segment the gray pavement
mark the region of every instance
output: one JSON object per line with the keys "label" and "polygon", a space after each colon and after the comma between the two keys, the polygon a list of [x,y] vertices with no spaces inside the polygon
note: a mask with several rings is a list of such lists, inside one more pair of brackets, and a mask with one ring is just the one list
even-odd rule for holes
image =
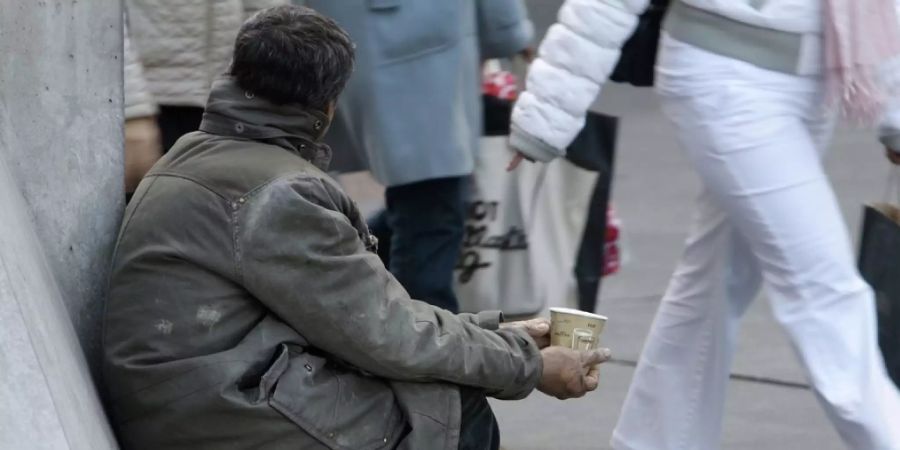
{"label": "gray pavement", "polygon": [[[501,428],[504,449],[515,450],[606,449],[634,369],[629,364],[637,359],[660,297],[679,256],[693,210],[693,200],[699,190],[699,182],[676,143],[673,129],[662,115],[653,91],[608,85],[595,109],[622,117],[613,199],[623,222],[626,261],[621,273],[605,281],[598,311],[610,317],[604,342],[613,349],[618,362],[605,365],[600,390],[583,399],[561,402],[538,393],[521,402],[493,402]],[[803,387],[807,381],[782,330],[774,323],[764,297],[752,306],[745,319],[729,386],[722,449],[762,449],[827,450],[843,448],[811,391]],[[852,234],[856,236],[863,203],[883,199],[889,169],[871,131],[839,130],[827,165]],[[352,177],[347,184],[366,210],[378,208],[381,191],[363,175]],[[540,33],[554,17],[559,0],[530,0],[529,5]]]}

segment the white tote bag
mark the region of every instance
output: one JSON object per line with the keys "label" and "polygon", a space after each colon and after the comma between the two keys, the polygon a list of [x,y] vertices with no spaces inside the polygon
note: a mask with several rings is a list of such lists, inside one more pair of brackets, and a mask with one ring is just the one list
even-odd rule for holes
{"label": "white tote bag", "polygon": [[455,288],[462,312],[474,312],[489,310],[502,310],[507,317],[521,317],[539,314],[544,308],[546,300],[539,278],[534,276],[531,247],[532,211],[539,192],[546,166],[537,164],[524,164],[516,171],[507,173],[506,168],[513,155],[507,144],[508,136],[482,137],[480,150],[477,154],[470,201],[468,206],[465,235],[462,252],[455,273]]}
{"label": "white tote bag", "polygon": [[[577,165],[562,157],[548,164],[523,163],[515,172],[507,172],[506,168],[515,153],[508,146],[508,136],[488,136],[482,138],[480,149],[476,156],[462,252],[456,268],[454,286],[462,312],[501,310],[507,317],[516,318],[539,315],[552,306],[578,307],[580,296],[576,268],[586,233],[605,233],[603,229],[587,230],[593,197],[599,181],[598,169],[582,161]],[[591,117],[586,126],[596,133],[584,133],[585,141],[580,148],[590,150],[581,159],[596,157],[596,150],[606,149],[611,152],[615,141],[614,124]],[[508,118],[501,117],[502,127],[494,128],[496,121],[486,121],[486,133],[491,134],[508,131]],[[486,80],[499,71],[497,61],[486,67]],[[501,73],[499,84],[508,82]],[[488,94],[503,96],[503,91]]]}
{"label": "white tote bag", "polygon": [[523,163],[514,173],[505,172],[513,153],[507,146],[508,137],[483,137],[472,180],[471,199],[468,208],[463,248],[455,273],[455,288],[462,312],[474,312],[500,309],[509,319],[539,315],[551,306],[578,307],[578,295],[574,271],[581,238],[584,233],[593,188],[597,181],[597,173],[581,169],[563,158],[547,164]]}

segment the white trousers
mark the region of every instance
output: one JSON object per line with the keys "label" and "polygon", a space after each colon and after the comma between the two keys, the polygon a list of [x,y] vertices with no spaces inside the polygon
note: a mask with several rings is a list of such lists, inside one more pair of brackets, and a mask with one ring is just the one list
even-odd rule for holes
{"label": "white trousers", "polygon": [[784,327],[825,411],[847,445],[853,449],[900,449],[900,396],[887,375],[877,344],[875,306],[872,290],[859,276],[848,232],[820,160],[830,138],[833,121],[823,112],[819,80],[770,72],[736,60],[715,55],[665,37],[658,67],[658,88],[664,99],[664,109],[678,129],[679,139],[705,185],[690,238],[653,323],[611,443],[616,450],[703,450],[719,448],[725,395],[740,319],[764,284],[777,321]]}

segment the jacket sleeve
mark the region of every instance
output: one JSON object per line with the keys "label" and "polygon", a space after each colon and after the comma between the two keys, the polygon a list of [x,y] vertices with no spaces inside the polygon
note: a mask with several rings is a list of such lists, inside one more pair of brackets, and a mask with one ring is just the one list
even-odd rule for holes
{"label": "jacket sleeve", "polygon": [[534,27],[528,17],[527,10],[523,0],[476,0],[477,6],[480,50],[482,59],[501,58],[512,56],[528,47],[534,38]]}
{"label": "jacket sleeve", "polygon": [[520,331],[506,329],[491,331],[499,322],[499,314],[478,316],[470,315],[459,316],[412,299],[389,273],[376,255],[366,250],[357,230],[335,204],[322,180],[312,177],[294,177],[277,183],[259,193],[243,207],[236,237],[240,278],[248,290],[279,317],[303,335],[310,344],[366,372],[392,380],[421,382],[440,381],[481,388],[498,398],[513,399],[526,397],[537,384],[542,370],[542,359],[534,341]]}
{"label": "jacket sleeve", "polygon": [[143,67],[134,49],[132,48],[126,23],[124,30],[124,55],[123,59],[124,95],[124,112],[126,120],[136,118],[154,116],[157,112],[157,108],[148,89],[146,81],[143,74]]}
{"label": "jacket sleeve", "polygon": [[532,66],[526,80],[527,90],[521,94],[512,114],[511,145],[535,160],[548,161],[562,155],[584,125],[586,113],[619,60],[620,49],[636,28],[639,14],[647,8],[650,0],[566,0],[559,12],[558,21],[549,30],[539,49],[539,56]]}

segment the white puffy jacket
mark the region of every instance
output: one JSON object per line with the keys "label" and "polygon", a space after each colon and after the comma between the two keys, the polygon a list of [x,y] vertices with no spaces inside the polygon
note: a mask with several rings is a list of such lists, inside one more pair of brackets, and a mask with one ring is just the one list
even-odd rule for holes
{"label": "white puffy jacket", "polygon": [[[527,89],[520,97],[513,111],[511,145],[535,160],[548,161],[563,154],[583,126],[586,112],[597,96],[618,61],[621,47],[636,27],[638,17],[648,6],[650,0],[566,0],[559,12],[558,22],[551,27],[539,49],[539,57],[532,66],[527,78]],[[678,0],[688,5],[748,24],[771,29],[804,34],[821,32],[823,12],[821,0]],[[891,148],[900,149],[900,103],[886,117],[881,129],[882,139]]]}
{"label": "white puffy jacket", "polygon": [[205,105],[210,85],[215,78],[226,71],[230,63],[235,36],[244,20],[261,9],[288,3],[288,0],[126,0],[131,45],[142,65],[148,88],[155,101],[161,105],[201,107]]}

